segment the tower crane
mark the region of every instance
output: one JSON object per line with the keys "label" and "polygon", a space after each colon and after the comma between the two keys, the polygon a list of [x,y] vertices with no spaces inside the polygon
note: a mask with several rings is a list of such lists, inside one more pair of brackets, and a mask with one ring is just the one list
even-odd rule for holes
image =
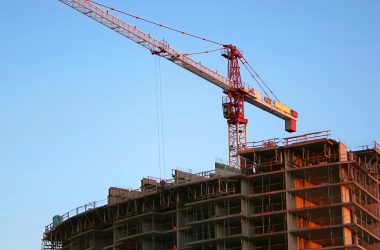
{"label": "tower crane", "polygon": [[107,6],[88,0],[58,0],[61,2],[98,22],[147,49],[154,55],[160,56],[214,84],[222,89],[225,94],[222,105],[223,109],[223,114],[227,121],[228,126],[229,154],[229,166],[239,168],[240,166],[238,151],[247,146],[247,125],[248,121],[245,117],[244,112],[244,103],[246,102],[255,106],[285,121],[285,130],[288,132],[295,132],[298,113],[279,101],[270,99],[268,96],[263,97],[257,89],[250,88],[242,82],[239,63],[240,61],[245,66],[249,65],[247,61],[237,47],[231,44],[219,44],[223,46],[223,52],[222,56],[228,60],[228,72],[227,77],[220,74],[215,70],[208,68],[192,58],[187,54],[182,53],[168,45],[168,43],[158,40],[136,27],[124,21],[105,10]]}

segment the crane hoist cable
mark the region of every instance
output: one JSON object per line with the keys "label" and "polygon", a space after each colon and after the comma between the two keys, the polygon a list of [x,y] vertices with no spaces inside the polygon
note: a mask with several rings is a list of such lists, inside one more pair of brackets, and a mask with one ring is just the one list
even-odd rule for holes
{"label": "crane hoist cable", "polygon": [[158,62],[158,66],[159,72],[158,70],[159,82],[159,87],[160,105],[160,109],[161,125],[161,129],[162,147],[162,151],[163,169],[163,174],[165,179],[166,177],[166,169],[165,150],[165,145],[164,126],[163,105],[163,99],[162,82],[161,63],[161,58],[160,56]]}
{"label": "crane hoist cable", "polygon": [[162,177],[162,171],[163,173],[163,178],[167,177],[166,176],[166,172],[165,149],[165,144],[164,129],[163,106],[162,82],[161,67],[161,59],[162,58],[158,57],[158,64],[157,61],[157,57],[155,57],[155,85],[156,107],[156,111],[157,133],[158,155],[158,161],[160,176],[161,179]]}
{"label": "crane hoist cable", "polygon": [[157,139],[158,157],[158,163],[160,176],[160,180],[162,177],[162,173],[161,158],[162,160],[161,153],[161,140],[160,125],[159,98],[158,84],[157,67],[157,57],[154,57],[155,63],[155,89],[156,107],[156,114],[157,132]]}

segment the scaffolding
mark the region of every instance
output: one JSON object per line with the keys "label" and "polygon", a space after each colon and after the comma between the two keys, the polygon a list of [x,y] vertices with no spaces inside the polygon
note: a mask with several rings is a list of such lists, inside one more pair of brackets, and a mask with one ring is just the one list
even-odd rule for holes
{"label": "scaffolding", "polygon": [[329,138],[329,130],[283,139],[278,138],[252,143],[240,152],[242,167],[238,170],[217,162],[214,170],[195,174],[178,169],[173,171],[171,180],[163,180],[150,177],[143,178],[139,189],[110,188],[107,204],[98,207],[89,205],[71,217],[64,217],[60,224],[46,226],[43,238],[42,249],[81,250],[91,250],[110,249],[114,250],[177,249],[214,249],[221,250],[248,249],[267,250],[300,249],[380,249],[380,148],[378,144],[356,151],[348,151],[344,144]]}

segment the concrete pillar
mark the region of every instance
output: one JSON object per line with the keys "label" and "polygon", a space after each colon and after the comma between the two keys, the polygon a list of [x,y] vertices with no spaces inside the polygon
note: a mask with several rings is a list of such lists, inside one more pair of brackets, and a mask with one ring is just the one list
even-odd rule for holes
{"label": "concrete pillar", "polygon": [[346,227],[344,227],[343,230],[343,244],[346,245],[352,245],[353,243],[353,238],[351,229],[350,229]]}
{"label": "concrete pillar", "polygon": [[[298,245],[298,238],[297,236],[290,233],[290,231],[297,228],[297,220],[295,216],[288,212],[286,213],[287,233],[287,245],[288,243],[287,249],[300,249]],[[288,150],[284,150],[285,170],[285,189],[288,190],[295,187],[294,180],[293,176],[286,170],[292,168],[287,164],[290,164],[291,159],[289,159],[290,154]],[[286,210],[292,209],[296,207],[295,201],[295,197],[293,196],[288,192],[286,192],[285,202],[286,207],[285,205]]]}
{"label": "concrete pillar", "polygon": [[350,200],[350,191],[347,187],[343,186],[341,186],[341,200],[343,203],[346,202],[350,202],[351,198]]}
{"label": "concrete pillar", "polygon": [[180,210],[181,208],[180,203],[181,205],[181,198],[179,192],[177,192],[176,195],[176,217],[175,228],[176,232],[174,232],[176,235],[176,249],[180,249],[185,246],[184,245],[185,238],[183,233],[178,229],[181,229],[186,223],[186,214]]}
{"label": "concrete pillar", "polygon": [[342,162],[347,161],[347,148],[345,144],[341,143],[339,143],[339,161]]}
{"label": "concrete pillar", "polygon": [[249,240],[244,239],[243,238],[242,243],[241,249],[244,250],[250,250],[255,249],[255,245],[253,241],[249,241]]}

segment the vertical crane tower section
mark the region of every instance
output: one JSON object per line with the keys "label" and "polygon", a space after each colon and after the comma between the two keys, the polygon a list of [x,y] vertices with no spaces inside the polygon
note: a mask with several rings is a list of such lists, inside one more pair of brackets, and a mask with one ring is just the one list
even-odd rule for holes
{"label": "vertical crane tower section", "polygon": [[279,101],[273,101],[268,97],[262,97],[259,91],[253,88],[243,85],[240,73],[239,60],[244,63],[247,62],[235,45],[223,45],[226,52],[222,54],[228,61],[228,76],[226,77],[220,74],[215,70],[209,68],[203,65],[199,62],[173,48],[163,41],[158,40],[134,26],[129,24],[105,10],[99,7],[94,3],[89,0],[58,0],[61,2],[96,21],[147,49],[154,55],[160,56],[193,73],[221,88],[226,95],[223,99],[223,112],[228,124],[229,150],[229,165],[237,168],[240,166],[238,153],[247,143],[247,125],[248,121],[244,115],[244,102],[247,102],[284,120],[285,122],[285,130],[288,132],[295,132],[298,118],[298,113]]}
{"label": "vertical crane tower section", "polygon": [[226,51],[221,55],[228,60],[228,78],[233,84],[232,88],[225,93],[228,95],[223,98],[223,112],[224,116],[227,120],[228,128],[229,154],[229,165],[236,167],[240,166],[238,154],[240,147],[245,147],[247,143],[247,125],[248,121],[245,117],[244,112],[244,99],[245,95],[240,72],[239,59],[244,58],[235,45],[225,45]]}

